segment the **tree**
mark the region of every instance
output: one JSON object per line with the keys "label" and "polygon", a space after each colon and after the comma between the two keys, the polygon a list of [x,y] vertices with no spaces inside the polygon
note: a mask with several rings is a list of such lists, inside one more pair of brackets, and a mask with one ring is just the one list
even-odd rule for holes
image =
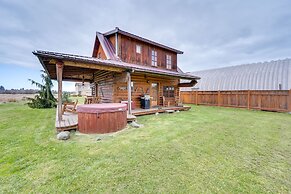
{"label": "tree", "polygon": [[51,108],[56,107],[56,103],[57,101],[53,95],[51,90],[53,86],[53,84],[50,78],[45,71],[42,70],[41,72],[42,83],[39,83],[33,80],[29,79],[33,86],[34,85],[40,89],[38,93],[39,94],[34,97],[36,98],[29,98],[27,99],[31,101],[28,104],[29,107],[34,108]]}
{"label": "tree", "polygon": [[0,91],[4,91],[5,90],[4,86],[1,85],[0,87]]}

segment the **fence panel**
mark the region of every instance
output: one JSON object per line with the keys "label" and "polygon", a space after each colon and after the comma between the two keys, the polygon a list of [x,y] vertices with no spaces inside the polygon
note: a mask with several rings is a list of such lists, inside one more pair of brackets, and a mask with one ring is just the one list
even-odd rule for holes
{"label": "fence panel", "polygon": [[273,111],[284,112],[291,112],[291,90],[245,90],[241,91],[181,91],[181,101],[184,103],[200,105],[221,106],[228,107],[232,107],[253,109]]}

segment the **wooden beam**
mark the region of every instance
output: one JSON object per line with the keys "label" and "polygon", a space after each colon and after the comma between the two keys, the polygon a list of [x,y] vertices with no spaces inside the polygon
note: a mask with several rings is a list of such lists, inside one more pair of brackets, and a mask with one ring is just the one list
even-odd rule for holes
{"label": "wooden beam", "polygon": [[131,76],[130,72],[127,72],[127,83],[128,97],[128,114],[130,115],[132,114],[131,99]]}
{"label": "wooden beam", "polygon": [[124,71],[124,69],[116,67],[111,67],[109,66],[96,64],[90,63],[75,62],[71,61],[64,61],[64,65],[67,66],[77,67],[84,68],[92,69],[101,70],[111,71],[120,72]]}
{"label": "wooden beam", "polygon": [[56,65],[57,78],[58,84],[58,121],[61,122],[62,120],[62,79],[63,67],[63,63],[59,62],[57,62]]}

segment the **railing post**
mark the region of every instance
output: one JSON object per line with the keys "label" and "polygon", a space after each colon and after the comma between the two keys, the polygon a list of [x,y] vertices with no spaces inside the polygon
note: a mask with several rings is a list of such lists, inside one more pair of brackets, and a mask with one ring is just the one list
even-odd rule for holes
{"label": "railing post", "polygon": [[288,107],[288,112],[291,113],[291,88],[288,93],[288,98],[287,96],[288,101],[287,99]]}

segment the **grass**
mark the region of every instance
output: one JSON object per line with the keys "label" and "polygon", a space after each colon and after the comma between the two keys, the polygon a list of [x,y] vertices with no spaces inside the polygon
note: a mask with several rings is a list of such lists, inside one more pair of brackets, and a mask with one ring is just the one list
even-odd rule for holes
{"label": "grass", "polygon": [[55,109],[38,110],[30,109],[25,105],[17,103],[0,104],[0,192],[25,193],[53,193],[57,192],[100,193],[196,193],[286,193],[291,192],[291,115],[280,113],[263,112],[242,110],[238,109],[195,106],[190,111],[171,114],[165,114],[145,116],[138,118],[139,123],[144,124],[144,128],[134,129],[130,127],[116,134],[107,136],[99,142],[95,141],[95,136],[74,134],[69,141],[57,141],[54,127]]}

